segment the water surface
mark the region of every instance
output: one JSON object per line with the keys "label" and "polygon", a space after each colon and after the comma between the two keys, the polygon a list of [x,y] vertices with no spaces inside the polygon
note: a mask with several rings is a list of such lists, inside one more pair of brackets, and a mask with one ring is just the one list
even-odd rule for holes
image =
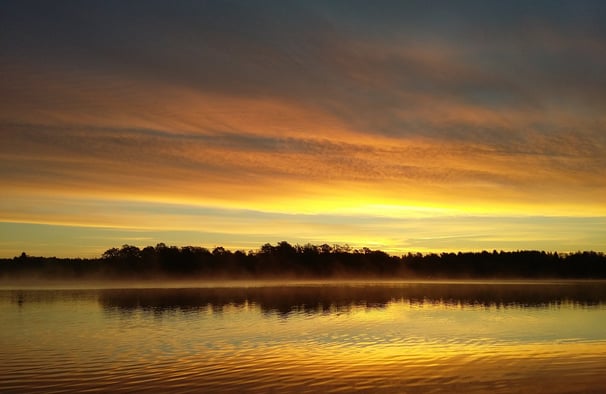
{"label": "water surface", "polygon": [[606,282],[550,282],[502,283],[459,282],[453,283],[351,283],[236,286],[159,289],[0,290],[0,314],[2,321],[0,343],[0,387],[3,392],[207,392],[212,391],[299,392],[363,391],[372,392],[602,392],[606,384]]}

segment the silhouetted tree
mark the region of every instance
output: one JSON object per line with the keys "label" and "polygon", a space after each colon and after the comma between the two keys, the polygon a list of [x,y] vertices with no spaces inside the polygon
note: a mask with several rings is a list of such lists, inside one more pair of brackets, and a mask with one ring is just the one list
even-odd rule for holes
{"label": "silhouetted tree", "polygon": [[259,250],[246,253],[240,251],[232,252],[220,246],[215,247],[212,252],[205,248],[192,246],[176,247],[161,243],[141,249],[135,246],[126,244],[119,248],[108,249],[97,259],[59,259],[52,257],[33,257],[24,253],[12,259],[0,259],[0,276],[34,275],[45,277],[79,277],[89,275],[101,275],[111,277],[152,277],[158,275],[170,275],[176,277],[261,277],[295,275],[303,277],[328,277],[332,275],[367,277],[411,278],[415,277],[436,278],[606,278],[606,257],[603,253],[586,251],[569,254],[548,253],[543,251],[488,252],[472,253],[409,253],[399,257],[365,247],[351,251],[351,247],[325,244],[318,246],[309,244],[293,246],[286,241],[282,241],[274,246],[266,242]]}

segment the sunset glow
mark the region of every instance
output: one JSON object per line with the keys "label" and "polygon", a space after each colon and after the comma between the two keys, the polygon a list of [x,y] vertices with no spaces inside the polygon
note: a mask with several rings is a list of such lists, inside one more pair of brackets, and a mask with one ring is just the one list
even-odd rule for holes
{"label": "sunset glow", "polygon": [[192,4],[165,2],[40,2],[2,2],[0,13],[0,257],[11,257],[20,254],[95,257],[106,249],[127,243],[142,246],[160,243],[252,250],[267,242],[347,244],[382,249],[392,253],[532,249],[556,251],[606,250],[606,7],[603,2],[475,2],[428,4],[421,2],[304,2],[196,2]]}

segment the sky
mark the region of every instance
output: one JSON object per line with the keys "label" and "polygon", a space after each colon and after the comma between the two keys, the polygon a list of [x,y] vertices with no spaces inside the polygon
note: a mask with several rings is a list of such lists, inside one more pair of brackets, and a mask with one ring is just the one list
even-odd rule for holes
{"label": "sky", "polygon": [[395,253],[531,249],[562,252],[582,250],[606,250],[606,1],[112,1],[1,1],[0,11],[0,258],[21,254],[68,257],[96,257],[108,248],[129,244],[142,247],[159,243],[253,250],[268,242],[347,244]]}

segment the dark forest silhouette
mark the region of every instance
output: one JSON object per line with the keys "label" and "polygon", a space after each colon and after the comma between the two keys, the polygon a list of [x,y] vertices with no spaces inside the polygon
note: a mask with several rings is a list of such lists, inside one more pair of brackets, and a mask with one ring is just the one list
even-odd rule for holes
{"label": "dark forest silhouette", "polygon": [[266,278],[382,278],[390,279],[423,278],[570,278],[588,279],[606,278],[606,254],[598,252],[581,252],[562,254],[539,251],[504,251],[430,254],[410,253],[400,256],[392,256],[382,251],[367,248],[357,249],[339,245],[292,245],[283,240],[275,245],[266,244],[256,251],[231,251],[221,247],[210,249],[191,246],[179,247],[162,244],[140,248],[130,245],[109,249],[99,258],[90,259],[43,257],[33,257],[26,254],[10,259],[0,259],[0,276],[7,278],[38,278],[43,279],[66,278],[150,279],[167,277],[183,279],[204,278],[233,279]]}

